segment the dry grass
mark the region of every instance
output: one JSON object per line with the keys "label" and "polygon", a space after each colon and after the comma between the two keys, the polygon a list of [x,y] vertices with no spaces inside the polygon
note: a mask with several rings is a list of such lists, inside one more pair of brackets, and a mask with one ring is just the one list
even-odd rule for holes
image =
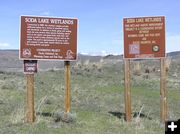
{"label": "dry grass", "polygon": [[25,106],[17,106],[13,112],[11,114],[10,118],[10,122],[13,124],[17,124],[21,123],[19,124],[25,123],[26,118],[25,114],[26,116],[26,112],[24,111],[26,111],[24,107]]}
{"label": "dry grass", "polygon": [[[35,91],[36,117],[36,123],[32,124],[27,124],[25,121],[25,108],[24,110],[25,103],[26,91],[23,86],[25,76],[18,74],[10,74],[2,73],[0,79],[0,93],[1,97],[0,104],[0,133],[4,133],[8,134],[12,133],[23,134],[41,134],[39,133],[47,134],[51,133],[74,134],[76,133],[81,134],[91,134],[95,133],[100,134],[116,134],[120,133],[129,134],[164,134],[164,125],[160,123],[159,94],[159,74],[157,70],[159,69],[159,61],[141,61],[138,63],[132,62],[132,71],[141,70],[138,75],[132,72],[132,114],[133,118],[131,124],[124,121],[124,90],[123,86],[124,80],[123,65],[121,61],[113,60],[106,62],[106,58],[99,63],[87,61],[85,62],[79,62],[72,67],[71,84],[71,111],[67,116],[64,112],[64,74],[63,69],[44,72],[39,72],[35,77]],[[180,115],[179,109],[176,107],[180,105],[179,101],[180,97],[180,84],[174,84],[178,83],[178,79],[170,74],[175,72],[179,78],[178,65],[180,63],[170,59],[167,66],[169,66],[168,81],[168,85],[169,119],[178,119]],[[149,79],[144,79],[144,71],[148,66],[150,70]],[[17,81],[14,83],[7,85],[11,81]],[[153,72],[153,68],[155,68],[155,72]],[[99,71],[100,68],[103,71]]]}

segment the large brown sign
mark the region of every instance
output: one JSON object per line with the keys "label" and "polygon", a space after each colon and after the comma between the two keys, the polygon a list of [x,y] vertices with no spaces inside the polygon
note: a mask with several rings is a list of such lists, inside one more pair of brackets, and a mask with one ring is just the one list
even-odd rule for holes
{"label": "large brown sign", "polygon": [[123,19],[124,37],[124,58],[150,58],[165,57],[165,17],[163,16],[158,16],[156,17],[147,17],[129,18],[125,18]]}
{"label": "large brown sign", "polygon": [[77,56],[77,19],[65,18],[55,18],[45,17],[25,16],[21,16],[21,29],[20,50],[20,59],[28,60],[39,59],[44,59],[51,60],[49,59],[60,60],[76,60]]}

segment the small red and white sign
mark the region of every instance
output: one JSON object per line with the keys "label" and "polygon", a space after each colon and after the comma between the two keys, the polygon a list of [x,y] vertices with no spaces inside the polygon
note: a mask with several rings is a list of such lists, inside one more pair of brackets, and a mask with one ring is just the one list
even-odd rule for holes
{"label": "small red and white sign", "polygon": [[37,73],[37,67],[38,69],[37,64],[37,60],[24,60],[24,73],[27,74],[32,74]]}

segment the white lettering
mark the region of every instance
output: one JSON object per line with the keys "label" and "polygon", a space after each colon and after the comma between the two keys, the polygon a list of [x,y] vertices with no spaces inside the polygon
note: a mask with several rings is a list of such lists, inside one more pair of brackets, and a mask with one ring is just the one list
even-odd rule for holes
{"label": "white lettering", "polygon": [[39,18],[38,21],[38,23],[49,23],[49,19]]}
{"label": "white lettering", "polygon": [[74,23],[74,21],[73,20],[69,20],[57,19],[50,19],[50,22],[53,24],[64,24],[73,25]]}
{"label": "white lettering", "polygon": [[134,23],[135,21],[135,19],[130,18],[132,19],[127,19],[127,23]]}
{"label": "white lettering", "polygon": [[161,17],[157,17],[153,18],[145,18],[145,22],[161,22],[162,21]]}
{"label": "white lettering", "polygon": [[35,18],[25,18],[25,22],[28,23],[37,23],[37,19]]}

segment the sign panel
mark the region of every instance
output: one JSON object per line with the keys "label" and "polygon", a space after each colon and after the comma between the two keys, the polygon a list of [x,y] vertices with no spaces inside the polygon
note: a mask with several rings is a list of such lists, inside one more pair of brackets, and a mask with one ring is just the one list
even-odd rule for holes
{"label": "sign panel", "polygon": [[124,58],[152,58],[165,57],[165,17],[163,16],[158,16],[156,17],[147,17],[129,18],[125,18],[123,19],[124,37]]}
{"label": "sign panel", "polygon": [[36,60],[40,59],[51,60],[51,59],[58,60],[76,60],[77,56],[77,19],[65,18],[53,18],[47,17],[27,16],[21,16],[21,29],[20,50],[20,59],[29,60]]}
{"label": "sign panel", "polygon": [[27,74],[32,74],[37,73],[37,67],[38,69],[37,64],[37,60],[24,60],[24,73]]}

